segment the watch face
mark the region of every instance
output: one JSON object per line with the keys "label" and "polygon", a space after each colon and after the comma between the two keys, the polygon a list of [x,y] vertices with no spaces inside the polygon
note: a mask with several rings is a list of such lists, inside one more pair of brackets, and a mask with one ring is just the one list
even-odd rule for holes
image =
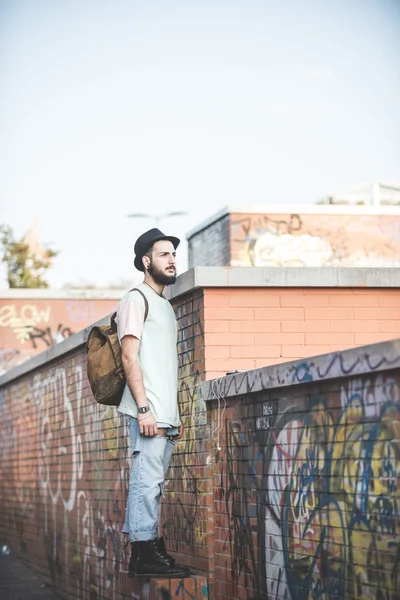
{"label": "watch face", "polygon": [[142,414],[147,412],[149,409],[149,407],[140,407],[139,409],[138,407],[138,412],[142,413]]}

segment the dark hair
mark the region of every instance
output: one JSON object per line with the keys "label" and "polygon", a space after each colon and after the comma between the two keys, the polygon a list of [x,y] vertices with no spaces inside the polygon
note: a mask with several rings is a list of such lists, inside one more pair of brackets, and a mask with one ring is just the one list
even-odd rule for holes
{"label": "dark hair", "polygon": [[148,250],[143,254],[143,256],[147,256],[150,260],[152,263],[152,256],[153,248],[154,244],[152,244]]}

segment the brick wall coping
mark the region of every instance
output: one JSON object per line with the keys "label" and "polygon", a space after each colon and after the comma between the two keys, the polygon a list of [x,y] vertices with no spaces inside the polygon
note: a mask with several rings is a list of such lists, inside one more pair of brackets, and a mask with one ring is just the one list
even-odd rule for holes
{"label": "brick wall coping", "polygon": [[278,364],[248,371],[238,372],[215,379],[206,381],[202,384],[204,401],[223,400],[228,397],[257,392],[273,388],[278,388],[319,381],[324,381],[352,375],[359,375],[388,370],[400,367],[400,338],[390,341],[373,344],[350,349]]}
{"label": "brick wall coping", "polygon": [[206,219],[189,231],[186,235],[187,240],[223,217],[230,214],[292,214],[327,215],[331,214],[338,215],[375,215],[379,216],[390,215],[396,215],[400,216],[400,206],[386,205],[375,206],[367,205],[362,206],[352,205],[324,205],[302,204],[254,204],[249,206],[243,205],[227,205],[212,216]]}
{"label": "brick wall coping", "polygon": [[27,299],[40,300],[38,299],[73,300],[87,299],[98,300],[105,300],[114,299],[119,300],[126,291],[125,289],[108,289],[104,288],[92,289],[59,289],[55,288],[39,289],[28,289],[8,288],[6,289],[0,289],[0,299],[8,299],[12,300]]}
{"label": "brick wall coping", "polygon": [[[166,289],[166,297],[171,300],[198,288],[227,287],[247,288],[274,287],[316,287],[320,288],[333,287],[353,287],[365,289],[371,287],[385,288],[389,287],[400,288],[400,269],[392,268],[317,268],[303,267],[289,268],[274,267],[270,268],[252,267],[197,267],[187,271],[178,277],[176,284]],[[92,325],[84,329],[0,376],[0,386],[4,385],[15,379],[84,345]],[[101,325],[109,323],[109,317],[106,317],[96,323]],[[126,290],[121,290],[119,297],[123,295]]]}
{"label": "brick wall coping", "polygon": [[196,267],[189,270],[179,276],[175,285],[167,288],[165,294],[168,299],[175,298],[197,288],[226,287],[250,288],[255,287],[283,287],[294,288],[298,287],[337,288],[343,287],[370,288],[400,288],[400,268],[373,268],[293,267],[219,267]]}

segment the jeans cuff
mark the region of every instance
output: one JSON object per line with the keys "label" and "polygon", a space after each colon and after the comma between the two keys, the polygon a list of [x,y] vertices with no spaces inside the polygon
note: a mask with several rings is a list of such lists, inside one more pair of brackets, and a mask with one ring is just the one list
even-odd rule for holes
{"label": "jeans cuff", "polygon": [[152,531],[138,532],[130,535],[131,541],[131,542],[144,541],[148,541],[153,540],[157,538],[157,531],[156,529]]}

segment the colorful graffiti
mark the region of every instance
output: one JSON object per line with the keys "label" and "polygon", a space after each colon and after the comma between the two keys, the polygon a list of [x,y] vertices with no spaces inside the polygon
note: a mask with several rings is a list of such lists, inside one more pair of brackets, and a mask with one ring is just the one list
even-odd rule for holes
{"label": "colorful graffiti", "polygon": [[293,394],[288,391],[277,397],[273,392],[258,392],[250,403],[249,396],[229,399],[227,413],[235,404],[235,418],[225,420],[224,448],[215,454],[219,480],[215,502],[217,523],[225,511],[228,517],[226,543],[231,555],[232,598],[240,597],[238,586],[246,587],[249,600],[262,597],[298,600],[321,598],[325,600],[356,599],[398,600],[400,587],[400,419],[399,370],[390,374],[378,373],[373,377],[348,377],[335,386],[326,383],[315,392],[312,381],[306,382],[304,391]]}
{"label": "colorful graffiti", "polygon": [[306,266],[311,267],[334,266],[365,267],[391,267],[400,266],[400,217],[396,215],[363,215],[362,234],[359,226],[360,216],[339,214],[285,214],[279,215],[258,214],[250,215],[231,215],[231,266]]}

